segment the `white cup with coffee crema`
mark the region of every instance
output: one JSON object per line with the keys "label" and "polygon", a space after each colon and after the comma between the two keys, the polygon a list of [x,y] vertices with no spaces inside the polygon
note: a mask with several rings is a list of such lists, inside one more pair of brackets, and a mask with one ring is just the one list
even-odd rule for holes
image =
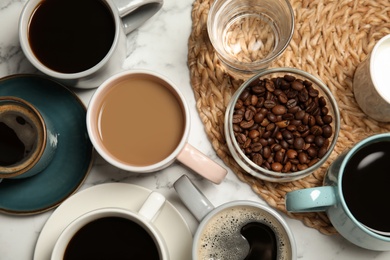
{"label": "white cup with coffee crema", "polygon": [[16,97],[4,96],[0,98],[0,178],[23,178],[30,177],[40,172],[46,168],[51,161],[56,151],[58,140],[58,135],[49,118],[48,118],[30,103],[23,99]]}
{"label": "white cup with coffee crema", "polygon": [[292,232],[283,218],[274,210],[266,206],[253,201],[243,200],[233,201],[214,207],[210,202],[190,180],[187,176],[183,175],[174,183],[174,187],[183,202],[187,207],[200,222],[193,239],[192,260],[199,260],[220,259],[229,260],[241,259],[284,260],[296,260],[296,245]]}
{"label": "white cup with coffee crema", "polygon": [[297,190],[286,193],[286,209],[291,212],[316,212],[325,211],[335,229],[350,242],[360,247],[372,250],[385,251],[390,251],[390,236],[383,234],[390,234],[390,213],[388,209],[390,176],[388,169],[390,158],[390,133],[377,134],[364,139],[347,151],[338,156],[334,162],[330,165],[324,179],[324,186]]}
{"label": "white cup with coffee crema", "polygon": [[58,237],[51,255],[52,260],[104,259],[139,259],[162,260],[169,260],[169,252],[163,236],[153,223],[158,217],[165,203],[165,197],[157,192],[152,192],[141,206],[138,212],[132,211],[122,208],[102,208],[91,211],[82,215],[69,224]]}
{"label": "white cup with coffee crema", "polygon": [[141,25],[158,11],[162,6],[164,0],[141,0],[137,1],[127,0],[56,0],[52,1],[36,0],[29,0],[22,11],[19,22],[19,39],[23,52],[31,63],[42,72],[68,86],[83,88],[96,88],[108,77],[122,70],[122,66],[126,56],[126,35]]}
{"label": "white cup with coffee crema", "polygon": [[157,171],[167,167],[173,163],[176,159],[197,173],[211,181],[218,184],[226,177],[227,170],[202,153],[187,142],[190,129],[190,118],[188,106],[184,97],[171,81],[163,76],[153,72],[144,70],[123,71],[106,80],[96,91],[92,97],[87,112],[87,129],[92,143],[99,154],[112,165],[127,171],[140,173]]}
{"label": "white cup with coffee crema", "polygon": [[353,90],[356,101],[364,113],[370,117],[380,122],[390,122],[390,90],[388,80],[388,71],[390,64],[390,34],[389,34],[378,41],[369,55],[357,68],[354,74],[353,81]]}

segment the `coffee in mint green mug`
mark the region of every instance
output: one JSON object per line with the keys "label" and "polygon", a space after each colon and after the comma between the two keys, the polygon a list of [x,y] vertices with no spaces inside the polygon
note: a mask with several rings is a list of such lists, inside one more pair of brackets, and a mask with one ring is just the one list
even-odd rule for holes
{"label": "coffee in mint green mug", "polygon": [[312,212],[325,211],[334,227],[341,235],[354,244],[363,248],[372,250],[385,251],[390,250],[390,213],[388,209],[388,202],[390,198],[389,188],[390,178],[389,166],[390,158],[390,133],[372,135],[358,143],[348,151],[340,155],[330,166],[324,178],[324,186],[298,190],[286,194],[286,210],[292,212]]}

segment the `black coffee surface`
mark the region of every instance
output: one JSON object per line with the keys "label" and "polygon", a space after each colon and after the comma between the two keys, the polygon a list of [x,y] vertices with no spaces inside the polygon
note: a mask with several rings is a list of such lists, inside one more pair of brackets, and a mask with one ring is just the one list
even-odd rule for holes
{"label": "black coffee surface", "polygon": [[276,237],[274,231],[268,226],[262,223],[257,222],[253,222],[249,223],[242,227],[241,233],[247,240],[250,246],[249,252],[245,259],[246,260],[256,260],[260,259],[265,260],[277,260],[277,249],[278,247]]}
{"label": "black coffee surface", "polygon": [[108,8],[106,4],[99,0],[46,0],[41,3],[32,16],[29,29],[29,41],[32,49],[37,58],[47,67],[58,72],[65,73],[77,73],[91,68],[100,62],[106,55],[112,46],[115,33],[115,23],[111,12]]}
{"label": "black coffee surface", "polygon": [[4,123],[0,121],[0,166],[7,166],[12,165],[19,162],[24,158],[25,148],[24,144],[22,142],[18,137],[13,129],[12,129]]}
{"label": "black coffee surface", "polygon": [[64,260],[93,259],[150,259],[150,260],[159,259],[158,249],[152,238],[141,226],[134,222],[120,217],[105,217],[91,222],[86,225],[77,232],[68,245],[65,253]]}
{"label": "black coffee surface", "polygon": [[390,142],[377,142],[369,145],[358,151],[351,159],[346,166],[342,181],[343,194],[348,207],[357,220],[367,226],[380,231],[390,231],[390,212],[388,208],[390,196],[390,172],[389,168],[390,164]]}

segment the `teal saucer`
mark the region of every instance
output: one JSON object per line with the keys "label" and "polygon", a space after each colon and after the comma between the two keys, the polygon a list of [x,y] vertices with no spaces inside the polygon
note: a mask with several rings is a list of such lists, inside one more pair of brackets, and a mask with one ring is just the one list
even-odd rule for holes
{"label": "teal saucer", "polygon": [[0,184],[0,212],[4,213],[25,215],[40,213],[51,209],[57,206],[76,191],[84,181],[89,172],[92,165],[93,158],[93,147],[89,139],[86,127],[86,108],[79,98],[72,92],[62,85],[44,77],[32,75],[14,75],[0,79],[0,96],[13,96],[21,98],[31,103],[39,110],[46,114],[52,122],[59,135],[58,140],[58,146],[55,154],[49,166],[35,176],[23,179],[4,179]]}

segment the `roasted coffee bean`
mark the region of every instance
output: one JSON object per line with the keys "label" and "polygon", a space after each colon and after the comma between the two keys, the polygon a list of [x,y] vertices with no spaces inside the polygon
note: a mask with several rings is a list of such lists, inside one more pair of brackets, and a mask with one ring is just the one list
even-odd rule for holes
{"label": "roasted coffee bean", "polygon": [[297,100],[295,99],[289,99],[287,102],[286,107],[289,109],[293,107],[297,106]]}
{"label": "roasted coffee bean", "polygon": [[289,126],[289,122],[288,120],[285,120],[281,121],[274,123],[280,128],[285,128]]}
{"label": "roasted coffee bean", "polygon": [[289,113],[295,114],[296,113],[301,110],[299,106],[295,106],[290,108],[286,111]]}
{"label": "roasted coffee bean", "polygon": [[254,129],[249,132],[249,136],[251,139],[255,139],[255,138],[260,136],[260,132],[257,130]]}
{"label": "roasted coffee bean", "polygon": [[268,109],[272,109],[275,105],[276,107],[276,102],[273,100],[268,99],[264,101],[264,107]]}
{"label": "roasted coffee bean", "polygon": [[252,120],[254,116],[254,112],[251,110],[246,110],[244,116],[244,117],[246,121],[250,121]]}
{"label": "roasted coffee bean", "polygon": [[293,134],[289,131],[288,130],[284,130],[282,133],[282,135],[285,140],[289,140],[293,138]]}
{"label": "roasted coffee bean", "polygon": [[326,153],[328,150],[326,146],[323,146],[319,149],[318,154],[318,158],[322,158]]}
{"label": "roasted coffee bean", "polygon": [[261,167],[274,171],[286,173],[303,170],[317,163],[327,153],[333,132],[332,126],[333,118],[329,113],[326,100],[310,81],[297,78],[287,74],[282,77],[267,79],[258,79],[253,81],[248,89],[244,90],[234,106],[233,125],[234,135],[241,149],[253,162]]}
{"label": "roasted coffee bean", "polygon": [[262,86],[258,85],[257,86],[253,86],[251,89],[254,94],[259,94],[257,95],[263,96],[265,94],[266,90],[266,88]]}
{"label": "roasted coffee bean", "polygon": [[253,120],[257,123],[260,123],[264,120],[265,116],[265,115],[259,112],[255,114],[253,119],[255,119]]}
{"label": "roasted coffee bean", "polygon": [[316,125],[312,127],[311,126],[310,131],[311,133],[316,136],[321,135],[322,135],[323,131],[321,127]]}
{"label": "roasted coffee bean", "polygon": [[279,162],[274,162],[273,164],[272,162],[271,169],[276,172],[281,172],[283,168],[283,165]]}
{"label": "roasted coffee bean", "polygon": [[301,165],[302,164],[307,164],[309,161],[307,153],[303,152],[300,152],[298,155],[298,159]]}
{"label": "roasted coffee bean", "polygon": [[293,159],[297,157],[298,153],[296,150],[290,149],[288,151],[287,149],[286,155],[289,159]]}
{"label": "roasted coffee bean", "polygon": [[317,147],[322,147],[324,144],[325,139],[321,136],[315,136],[314,142]]}
{"label": "roasted coffee bean", "polygon": [[329,124],[332,123],[333,119],[332,116],[328,115],[325,115],[322,119],[325,124]]}
{"label": "roasted coffee bean", "polygon": [[260,166],[264,165],[263,164],[263,160],[264,162],[262,155],[259,153],[254,153],[252,157],[252,161],[256,164]]}
{"label": "roasted coffee bean", "polygon": [[247,129],[253,126],[254,124],[254,120],[246,121],[244,120],[240,122],[240,127],[244,129]]}
{"label": "roasted coffee bean", "polygon": [[241,132],[241,127],[237,124],[233,124],[233,131],[236,133]]}
{"label": "roasted coffee bean", "polygon": [[288,101],[289,100],[287,96],[284,92],[283,92],[279,94],[278,97],[279,102],[283,104],[286,104]]}
{"label": "roasted coffee bean", "polygon": [[324,97],[320,97],[318,101],[320,106],[323,107],[325,107],[327,104],[326,99]]}
{"label": "roasted coffee bean", "polygon": [[232,119],[233,124],[235,124],[240,123],[243,119],[243,115],[238,114],[234,114],[236,115],[233,115],[233,121]]}
{"label": "roasted coffee bean", "polygon": [[308,155],[309,155],[309,157],[313,158],[317,157],[317,149],[312,146],[311,146],[306,150]]}
{"label": "roasted coffee bean", "polygon": [[285,76],[283,77],[286,81],[291,82],[295,81],[296,78],[294,76],[286,74],[287,75],[283,75]]}
{"label": "roasted coffee bean", "polygon": [[277,121],[277,116],[276,115],[272,113],[268,113],[267,116],[268,120],[271,122],[277,122],[278,120]]}
{"label": "roasted coffee bean", "polygon": [[333,132],[332,127],[330,125],[326,125],[322,127],[323,135],[323,137],[328,138],[330,138],[332,136]]}
{"label": "roasted coffee bean", "polygon": [[283,105],[276,105],[272,108],[272,112],[276,115],[282,115],[286,113],[287,111],[286,107]]}
{"label": "roasted coffee bean", "polygon": [[282,163],[284,158],[285,153],[284,150],[280,150],[276,152],[275,155],[275,159],[274,157],[275,162],[277,162]]}
{"label": "roasted coffee bean", "polygon": [[245,134],[240,133],[240,135],[239,133],[236,137],[237,142],[241,144],[245,143],[245,142],[247,138]]}
{"label": "roasted coffee bean", "polygon": [[303,88],[304,90],[304,85],[300,82],[295,80],[295,82],[294,80],[291,84],[291,86],[294,90],[301,91]]}
{"label": "roasted coffee bean", "polygon": [[263,147],[260,142],[255,142],[257,143],[253,143],[251,146],[252,152],[256,152],[256,153],[261,151],[262,147]]}
{"label": "roasted coffee bean", "polygon": [[268,146],[264,147],[263,148],[263,157],[267,159],[268,158],[270,157],[272,153],[270,147]]}
{"label": "roasted coffee bean", "polygon": [[283,173],[287,173],[291,171],[292,165],[290,161],[287,161],[284,166],[282,170]]}
{"label": "roasted coffee bean", "polygon": [[297,150],[302,150],[304,147],[305,143],[303,138],[302,137],[298,137],[294,139],[294,148]]}

